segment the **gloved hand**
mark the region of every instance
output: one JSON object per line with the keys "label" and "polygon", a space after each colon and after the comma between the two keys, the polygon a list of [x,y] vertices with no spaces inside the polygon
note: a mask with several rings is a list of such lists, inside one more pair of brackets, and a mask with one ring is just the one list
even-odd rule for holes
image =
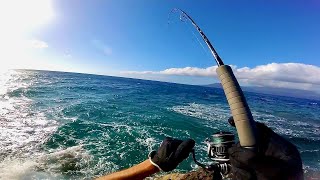
{"label": "gloved hand", "polygon": [[195,140],[189,139],[185,141],[180,140],[171,138],[170,137],[166,137],[163,141],[158,151],[153,151],[149,153],[149,159],[152,164],[162,170],[166,172],[170,171],[176,168],[178,164],[188,157],[195,144]]}
{"label": "gloved hand", "polygon": [[[303,179],[302,163],[300,155],[296,147],[291,143],[273,131],[265,125],[256,121],[256,125],[258,134],[257,140],[258,143],[255,149],[242,148],[239,143],[228,150],[229,154],[230,162],[232,167],[233,179],[270,179],[274,180],[279,179],[296,179],[298,180]],[[234,123],[232,117],[229,119],[229,123],[234,126]]]}

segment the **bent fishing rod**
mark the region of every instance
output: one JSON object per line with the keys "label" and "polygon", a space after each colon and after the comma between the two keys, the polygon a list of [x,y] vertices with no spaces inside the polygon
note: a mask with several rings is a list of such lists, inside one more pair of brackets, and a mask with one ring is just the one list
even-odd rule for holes
{"label": "bent fishing rod", "polygon": [[187,18],[192,24],[198,32],[210,50],[218,66],[216,70],[218,78],[219,78],[228,102],[235,125],[239,139],[240,145],[246,148],[253,148],[257,145],[256,132],[256,126],[251,112],[241,88],[233,72],[231,67],[229,65],[225,65],[215,49],[207,37],[200,28],[195,22],[187,13],[180,9],[176,8],[177,9],[172,9],[181,13],[179,18]]}

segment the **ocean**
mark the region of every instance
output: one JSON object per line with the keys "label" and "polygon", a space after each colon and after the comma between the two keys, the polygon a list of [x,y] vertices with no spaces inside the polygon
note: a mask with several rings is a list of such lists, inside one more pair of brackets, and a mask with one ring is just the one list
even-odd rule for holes
{"label": "ocean", "polygon": [[[90,179],[108,173],[132,166],[146,159],[149,152],[157,148],[164,137],[169,136],[182,139],[193,138],[196,142],[196,154],[200,162],[211,163],[206,154],[205,139],[215,132],[222,131],[236,132],[227,122],[230,112],[222,89],[125,78],[73,73],[23,70],[11,70],[0,74],[0,179]],[[264,122],[276,132],[283,136],[296,145],[301,153],[304,167],[306,173],[320,170],[320,101],[245,92],[246,97],[256,121]],[[176,171],[184,172],[197,168],[190,157],[177,167]]]}

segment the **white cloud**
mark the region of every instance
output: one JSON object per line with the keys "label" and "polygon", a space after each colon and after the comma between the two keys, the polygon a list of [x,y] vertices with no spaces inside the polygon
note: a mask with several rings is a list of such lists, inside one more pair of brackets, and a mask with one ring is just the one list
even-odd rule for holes
{"label": "white cloud", "polygon": [[120,73],[127,74],[155,74],[170,75],[174,75],[193,76],[216,76],[216,70],[217,66],[211,66],[213,67],[203,68],[192,67],[178,68],[172,68],[166,69],[162,71],[124,71]]}
{"label": "white cloud", "polygon": [[265,65],[261,65],[251,69],[247,67],[236,69],[236,74],[239,79],[247,79],[272,80],[285,82],[298,83],[305,83],[317,85],[320,85],[320,77],[319,79],[320,71],[320,67],[312,65],[310,65],[299,63],[272,63]]}
{"label": "white cloud", "polygon": [[[320,90],[320,67],[316,66],[299,63],[272,63],[270,64],[257,66],[253,68],[246,67],[238,68],[236,66],[232,66],[234,73],[241,83],[244,84],[260,86],[278,87],[282,87],[298,89]],[[216,70],[217,66],[213,66],[206,68],[189,67],[181,68],[171,68],[160,71],[125,71],[120,73],[125,74],[132,74],[139,75],[143,74],[166,75],[194,76],[207,77],[217,77]]]}
{"label": "white cloud", "polygon": [[48,48],[48,44],[46,42],[39,40],[34,39],[29,41],[29,45],[31,48],[38,49]]}
{"label": "white cloud", "polygon": [[101,41],[99,40],[94,39],[94,40],[91,41],[94,47],[101,51],[102,53],[108,56],[112,54],[112,48],[107,45]]}

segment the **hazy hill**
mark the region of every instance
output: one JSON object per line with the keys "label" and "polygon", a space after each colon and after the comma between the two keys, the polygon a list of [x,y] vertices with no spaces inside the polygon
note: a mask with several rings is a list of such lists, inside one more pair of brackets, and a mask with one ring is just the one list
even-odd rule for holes
{"label": "hazy hill", "polygon": [[[244,91],[251,92],[266,94],[276,95],[292,97],[303,98],[309,99],[320,100],[320,94],[315,93],[315,92],[304,90],[293,89],[285,88],[265,87],[249,86],[242,86],[242,90]],[[220,83],[216,83],[214,84],[202,85],[208,87],[222,88],[221,84]]]}

